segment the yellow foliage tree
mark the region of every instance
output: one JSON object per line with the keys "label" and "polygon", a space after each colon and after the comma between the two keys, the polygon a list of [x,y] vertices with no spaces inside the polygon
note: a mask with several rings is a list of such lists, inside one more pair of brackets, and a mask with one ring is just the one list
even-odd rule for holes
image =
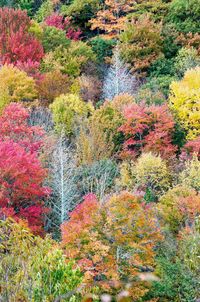
{"label": "yellow foliage tree", "polygon": [[126,189],[127,188],[132,190],[135,189],[135,190],[150,191],[156,199],[170,188],[171,180],[170,173],[165,161],[159,156],[155,155],[151,153],[143,153],[136,162],[131,161],[129,162],[123,162],[121,166],[120,173],[120,177],[118,181],[117,179],[117,184],[121,187]]}
{"label": "yellow foliage tree", "polygon": [[24,71],[22,71],[15,67],[10,65],[5,65],[1,68],[0,73],[0,93],[1,91],[0,100],[0,109],[4,109],[2,108],[7,104],[11,102],[26,101],[33,100],[37,95],[36,86],[35,82],[33,78],[28,76]]}
{"label": "yellow foliage tree", "polygon": [[90,164],[96,161],[109,158],[112,154],[113,149],[112,136],[108,137],[106,132],[104,132],[103,126],[98,124],[98,123],[99,122],[94,119],[90,120],[91,119],[85,119],[79,122],[79,130],[76,139],[77,150],[78,158],[79,163],[84,164]]}
{"label": "yellow foliage tree", "polygon": [[54,100],[54,101],[50,106],[51,111],[52,109],[53,115],[53,119],[55,124],[55,128],[58,132],[65,131],[66,134],[72,134],[73,130],[74,123],[76,118],[81,117],[87,117],[89,113],[93,112],[93,107],[91,103],[86,103],[83,101],[81,99],[78,95],[74,94],[62,94]]}
{"label": "yellow foliage tree", "polygon": [[172,82],[171,87],[170,85],[171,92],[169,100],[170,105],[172,109],[175,113],[180,123],[184,128],[187,132],[187,138],[191,140],[195,139],[200,133],[200,67],[196,67],[196,68],[186,71],[184,78],[180,81],[176,81]]}
{"label": "yellow foliage tree", "polygon": [[197,155],[194,155],[192,159],[186,162],[185,167],[185,169],[180,173],[179,178],[179,182],[183,184],[184,186],[188,186],[200,192],[200,162],[198,159]]}
{"label": "yellow foliage tree", "polygon": [[77,145],[79,157],[79,161],[86,164],[91,163],[96,160],[108,158],[115,152],[119,149],[121,141],[121,135],[118,131],[118,128],[123,124],[122,108],[129,103],[133,102],[133,98],[127,94],[115,97],[112,102],[106,101],[100,108],[96,109],[87,121],[81,121],[79,134],[77,138]]}

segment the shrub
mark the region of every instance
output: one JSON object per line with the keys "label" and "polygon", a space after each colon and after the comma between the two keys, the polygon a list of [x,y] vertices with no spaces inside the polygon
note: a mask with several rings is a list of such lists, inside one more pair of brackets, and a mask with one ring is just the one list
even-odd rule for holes
{"label": "shrub", "polygon": [[56,98],[54,102],[52,103],[50,107],[52,111],[53,115],[53,119],[55,124],[55,128],[58,132],[62,132],[63,131],[68,135],[72,134],[75,121],[76,118],[81,117],[86,117],[91,113],[93,108],[91,104],[83,102],[78,95],[72,94],[63,94]]}
{"label": "shrub", "polygon": [[156,199],[166,191],[167,191],[170,186],[170,174],[165,162],[160,156],[156,156],[151,153],[143,153],[138,159],[134,167],[132,172],[134,176],[133,181],[134,181],[136,186],[141,188],[148,189],[147,188],[152,192]]}
{"label": "shrub", "polygon": [[187,138],[192,140],[196,138],[200,133],[199,113],[200,107],[200,100],[199,102],[200,94],[199,95],[200,88],[200,67],[196,67],[196,68],[186,71],[183,79],[179,81],[173,82],[170,87],[171,94],[169,100],[170,106],[176,115],[178,120],[183,127],[187,132]]}

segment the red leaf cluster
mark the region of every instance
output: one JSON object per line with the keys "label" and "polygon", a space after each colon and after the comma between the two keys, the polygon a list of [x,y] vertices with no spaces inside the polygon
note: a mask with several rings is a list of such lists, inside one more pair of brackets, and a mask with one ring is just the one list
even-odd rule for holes
{"label": "red leaf cluster", "polygon": [[44,130],[40,127],[36,126],[28,126],[28,120],[29,114],[27,110],[20,104],[16,103],[12,103],[5,108],[0,118],[0,138],[2,141],[11,140],[17,143],[28,151],[32,153],[37,152],[43,143]]}
{"label": "red leaf cluster", "polygon": [[20,218],[27,220],[30,228],[36,233],[42,233],[43,223],[43,215],[47,210],[43,204],[43,199],[48,196],[50,190],[42,185],[46,175],[46,171],[41,164],[38,157],[38,151],[42,144],[43,131],[38,127],[33,127],[29,126],[27,120],[29,116],[27,110],[20,105],[14,103],[6,107],[0,119],[0,192],[0,206],[4,215],[11,215],[17,219]]}
{"label": "red leaf cluster", "polygon": [[98,208],[98,202],[96,196],[93,194],[89,194],[84,197],[84,201],[75,208],[70,215],[70,221],[68,221],[61,226],[62,236],[62,237],[64,244],[70,243],[70,242],[83,235],[86,229],[88,229],[93,223],[93,216]]}
{"label": "red leaf cluster", "polygon": [[64,17],[56,13],[54,13],[46,18],[45,22],[48,26],[52,26],[62,30],[65,31],[66,31],[66,36],[68,39],[75,40],[75,41],[79,40],[82,33],[80,29],[78,28],[77,30],[72,27],[71,25],[70,18],[68,17],[64,18]]}
{"label": "red leaf cluster", "polygon": [[153,105],[148,107],[143,104],[132,104],[124,109],[124,114],[125,122],[119,129],[125,136],[125,141],[123,147],[123,151],[121,154],[122,157],[128,157],[126,156],[136,157],[140,155],[142,151],[148,152],[151,151],[157,154],[161,154],[165,158],[173,156],[177,148],[172,143],[172,135],[174,128],[174,122],[172,116],[168,110],[167,105],[157,106]]}
{"label": "red leaf cluster", "polygon": [[0,51],[1,63],[4,64],[6,63],[9,64],[11,63],[15,65],[19,63],[36,62],[40,62],[40,61],[44,54],[42,45],[33,35],[28,32],[28,29],[30,25],[31,20],[30,19],[25,11],[17,10],[10,8],[5,7],[0,9]]}
{"label": "red leaf cluster", "polygon": [[181,156],[183,159],[187,159],[192,157],[193,154],[196,154],[200,160],[200,136],[198,136],[195,140],[189,141],[186,143],[182,150]]}

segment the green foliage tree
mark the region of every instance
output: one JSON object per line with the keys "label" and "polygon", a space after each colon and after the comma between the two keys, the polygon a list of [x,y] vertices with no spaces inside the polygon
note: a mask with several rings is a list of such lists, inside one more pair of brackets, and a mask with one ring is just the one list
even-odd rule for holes
{"label": "green foliage tree", "polygon": [[112,55],[113,52],[112,51],[113,47],[116,45],[116,41],[113,39],[111,39],[107,40],[97,36],[97,37],[94,38],[89,41],[91,42],[89,42],[92,48],[97,57],[97,61],[100,63],[105,63],[105,61],[109,59]]}
{"label": "green foliage tree", "polygon": [[154,21],[159,22],[163,20],[167,14],[168,13],[170,0],[169,1],[161,0],[156,0],[158,1],[152,0],[147,0],[143,1],[141,0],[137,0],[134,6],[133,7],[132,12],[128,16],[129,19],[135,18],[139,18],[141,15],[145,14],[149,14]]}
{"label": "green foliage tree", "polygon": [[178,53],[175,59],[175,63],[174,65],[175,71],[181,79],[184,76],[185,72],[189,69],[195,68],[195,67],[200,65],[200,58],[199,58],[197,50],[194,48],[181,48]]}
{"label": "green foliage tree", "polygon": [[54,6],[53,1],[49,0],[45,0],[41,5],[35,15],[35,17],[36,21],[41,22],[45,20],[46,18],[47,17],[52,14],[54,10]]}
{"label": "green foliage tree", "polygon": [[57,69],[64,73],[68,74],[70,76],[75,77],[81,74],[81,70],[85,64],[89,61],[93,61],[97,58],[96,57],[90,46],[89,46],[85,43],[81,41],[72,41],[69,45],[69,46],[64,48],[61,46],[57,47],[54,51],[49,52],[45,57],[42,63],[42,69],[44,72],[51,71]]}
{"label": "green foliage tree", "polygon": [[40,301],[53,301],[60,296],[66,294],[77,287],[80,283],[82,279],[81,274],[79,269],[74,267],[74,263],[72,262],[67,263],[64,255],[62,251],[54,241],[48,236],[44,238],[34,236],[22,221],[18,223],[15,222],[10,219],[0,220],[0,235],[1,239],[0,254],[1,298],[5,301],[15,301],[19,300],[39,302]]}
{"label": "green foliage tree", "polygon": [[178,31],[187,33],[190,32],[199,32],[200,30],[199,20],[200,16],[200,1],[198,0],[173,0],[170,6],[169,14],[167,18],[169,22],[172,22],[175,27]]}
{"label": "green foliage tree", "polygon": [[42,37],[42,44],[46,53],[52,51],[54,51],[57,47],[61,46],[64,47],[68,47],[70,43],[69,39],[66,38],[66,35],[64,31],[55,27],[51,26],[45,26]]}
{"label": "green foliage tree", "polygon": [[66,4],[62,5],[60,9],[62,14],[71,17],[73,23],[78,24],[79,27],[84,33],[87,37],[90,37],[94,35],[91,31],[90,29],[90,25],[88,21],[93,18],[100,7],[101,0],[73,0]]}

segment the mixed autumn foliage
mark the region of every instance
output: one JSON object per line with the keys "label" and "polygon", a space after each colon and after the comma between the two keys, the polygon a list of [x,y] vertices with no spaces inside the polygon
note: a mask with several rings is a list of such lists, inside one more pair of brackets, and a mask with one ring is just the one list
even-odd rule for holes
{"label": "mixed autumn foliage", "polygon": [[50,302],[101,301],[198,302],[200,298],[200,134],[200,37],[199,32],[200,0],[138,0],[134,1],[126,0],[55,0],[23,0],[11,1],[1,0],[0,5],[0,301],[10,302],[19,301]]}

